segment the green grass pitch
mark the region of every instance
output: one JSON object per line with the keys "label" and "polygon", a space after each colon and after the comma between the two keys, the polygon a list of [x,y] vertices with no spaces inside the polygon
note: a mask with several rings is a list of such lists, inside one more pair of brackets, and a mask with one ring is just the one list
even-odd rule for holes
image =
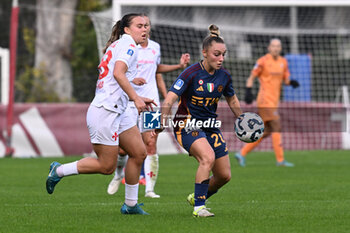
{"label": "green grass pitch", "polygon": [[144,186],[140,186],[139,201],[145,204],[144,209],[152,215],[148,216],[124,216],[119,213],[124,200],[124,186],[122,186],[116,195],[111,196],[106,193],[107,186],[112,176],[94,175],[82,175],[64,178],[56,187],[55,192],[51,195],[46,194],[45,181],[51,161],[68,162],[81,158],[79,157],[24,159],[0,159],[0,232],[124,232],[128,233],[141,232],[221,232],[255,232],[280,233],[295,232],[299,233],[310,232],[350,232],[350,151],[291,151],[286,153],[287,159],[297,165],[293,168],[276,167],[273,152],[257,152],[247,156],[247,167],[239,168],[231,153],[232,180],[215,195],[210,198],[207,205],[216,216],[213,218],[199,219],[191,217],[192,209],[186,202],[186,196],[194,190],[194,178],[197,162],[186,155],[161,156],[159,176],[155,191],[161,195],[161,199],[149,199],[144,197]]}

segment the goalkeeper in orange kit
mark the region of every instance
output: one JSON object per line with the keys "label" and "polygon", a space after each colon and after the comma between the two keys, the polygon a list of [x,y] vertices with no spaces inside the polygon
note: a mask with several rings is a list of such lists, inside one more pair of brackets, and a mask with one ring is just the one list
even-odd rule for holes
{"label": "goalkeeper in orange kit", "polygon": [[251,151],[265,138],[271,135],[273,147],[277,162],[277,166],[293,167],[294,165],[284,159],[284,154],[281,137],[281,127],[280,118],[277,112],[282,84],[290,85],[294,88],[300,87],[298,81],[289,79],[290,74],[289,72],[287,60],[280,55],[282,48],[281,40],[275,38],[271,40],[268,49],[268,53],[262,57],[258,59],[246,83],[245,103],[250,104],[253,102],[254,97],[252,93],[252,88],[255,78],[258,77],[260,86],[257,98],[257,102],[258,112],[264,121],[265,127],[265,131],[262,138],[255,142],[246,144],[240,151],[236,153],[235,157],[238,161],[239,165],[243,167],[245,166],[245,156]]}

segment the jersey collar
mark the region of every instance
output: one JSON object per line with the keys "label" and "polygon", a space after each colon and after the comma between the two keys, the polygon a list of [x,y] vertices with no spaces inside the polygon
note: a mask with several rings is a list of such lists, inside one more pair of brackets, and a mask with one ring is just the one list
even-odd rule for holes
{"label": "jersey collar", "polygon": [[203,63],[203,61],[202,59],[199,63],[202,70],[204,71],[211,76],[214,76],[216,74],[217,70],[215,70],[213,74],[211,74],[207,71],[202,63]]}
{"label": "jersey collar", "polygon": [[142,47],[139,43],[137,46],[138,48],[147,49],[153,49],[151,43],[149,42],[151,42],[149,38],[147,38],[148,42],[147,47]]}
{"label": "jersey collar", "polygon": [[134,45],[136,46],[136,42],[134,40],[131,35],[125,33],[125,34],[122,35],[122,38],[129,38],[127,39],[132,40]]}
{"label": "jersey collar", "polygon": [[[275,60],[271,54],[269,53],[266,54],[269,59]],[[281,55],[279,55],[276,60],[277,61],[280,59]]]}

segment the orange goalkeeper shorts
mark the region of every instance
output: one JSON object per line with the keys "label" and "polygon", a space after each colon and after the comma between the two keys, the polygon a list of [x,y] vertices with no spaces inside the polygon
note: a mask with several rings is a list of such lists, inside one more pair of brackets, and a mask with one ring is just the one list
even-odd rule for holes
{"label": "orange goalkeeper shorts", "polygon": [[260,107],[258,109],[258,114],[260,115],[264,122],[275,120],[278,120],[280,117],[278,113],[278,112],[277,108]]}

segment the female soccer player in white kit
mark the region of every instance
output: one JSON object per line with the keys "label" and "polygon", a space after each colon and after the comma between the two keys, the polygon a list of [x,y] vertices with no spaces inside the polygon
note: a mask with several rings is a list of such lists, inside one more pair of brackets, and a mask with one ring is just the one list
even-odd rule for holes
{"label": "female soccer player in white kit", "polygon": [[[157,85],[164,98],[166,98],[167,92],[164,82],[160,73],[164,73],[169,72],[186,67],[190,60],[190,56],[188,53],[182,54],[179,64],[173,65],[160,64],[161,56],[160,45],[156,42],[149,39],[151,29],[151,25],[149,17],[145,15],[144,17],[148,26],[147,35],[148,39],[138,45],[138,62],[137,75],[132,81],[132,85],[138,95],[153,99],[158,106],[160,105],[159,97]],[[141,115],[138,120],[138,124],[147,152],[147,156],[145,160],[144,167],[146,180],[145,197],[158,198],[161,197],[153,191],[158,175],[159,164],[156,144],[158,135],[151,136],[151,130],[143,129]],[[116,193],[122,180],[124,177],[124,166],[127,160],[127,155],[124,153],[120,153],[118,160],[114,178],[111,181],[106,192],[111,195]],[[133,103],[130,104],[134,107]]]}
{"label": "female soccer player in white kit", "polygon": [[[61,165],[57,162],[53,162],[50,166],[50,171],[46,183],[47,193],[52,194],[57,183],[65,176],[80,174],[90,174],[95,173],[108,174],[112,174],[116,166],[119,144],[129,155],[129,159],[126,165],[126,174],[125,202],[121,209],[121,214],[148,214],[137,204],[138,196],[138,183],[141,166],[146,156],[146,150],[139,131],[135,123],[132,119],[140,113],[148,108],[153,101],[149,99],[138,96],[133,88],[130,84],[137,72],[137,44],[141,43],[147,39],[146,21],[141,14],[127,14],[114,25],[111,36],[106,45],[105,54],[99,66],[99,75],[96,87],[95,97],[90,105],[87,114],[87,123],[93,148],[98,158],[89,157],[70,163]],[[129,101],[133,101],[137,108],[128,108]]]}

